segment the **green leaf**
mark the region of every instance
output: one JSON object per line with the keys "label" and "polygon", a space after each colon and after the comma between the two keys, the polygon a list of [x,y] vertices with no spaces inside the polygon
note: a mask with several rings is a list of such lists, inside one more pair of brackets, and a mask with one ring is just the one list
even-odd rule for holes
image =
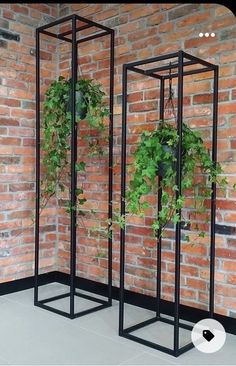
{"label": "green leaf", "polygon": [[77,196],[84,193],[83,189],[81,188],[77,188],[75,192]]}
{"label": "green leaf", "polygon": [[85,171],[86,163],[82,161],[80,162],[75,164],[75,167],[76,171]]}

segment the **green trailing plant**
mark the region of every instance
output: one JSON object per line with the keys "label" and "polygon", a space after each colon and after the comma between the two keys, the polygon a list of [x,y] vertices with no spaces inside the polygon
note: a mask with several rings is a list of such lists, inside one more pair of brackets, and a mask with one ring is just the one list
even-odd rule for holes
{"label": "green trailing plant", "polygon": [[[43,106],[43,128],[44,138],[42,146],[43,154],[42,164],[43,168],[43,178],[41,182],[41,210],[45,207],[50,198],[55,195],[59,188],[62,192],[66,189],[66,185],[63,181],[63,178],[68,172],[70,146],[71,124],[71,114],[70,110],[71,96],[71,89],[72,85],[71,81],[61,76],[57,80],[53,81],[46,92],[46,97]],[[88,124],[88,129],[97,129],[100,137],[105,130],[104,118],[109,115],[109,111],[104,101],[105,94],[100,85],[91,79],[81,79],[76,82],[76,97],[79,91],[83,98],[76,98],[76,123],[80,123],[81,109],[85,110],[84,118]],[[82,187],[78,187],[76,192],[77,198],[77,203],[76,207],[67,206],[67,211],[76,210],[79,216],[83,216],[84,214],[82,207],[86,201]],[[96,147],[90,142],[92,149],[93,155],[103,155],[103,149],[96,138]],[[76,166],[76,172],[84,172],[87,164],[83,161],[77,161]],[[91,138],[88,131],[87,140]]]}
{"label": "green trailing plant", "polygon": [[[178,188],[176,185],[176,152],[179,139],[177,129],[169,123],[161,121],[159,127],[153,131],[144,131],[141,136],[141,139],[133,155],[134,159],[131,169],[131,179],[129,183],[129,189],[126,195],[127,208],[127,212],[131,214],[137,214],[143,216],[145,211],[150,205],[145,197],[152,192],[158,193],[158,189],[162,190],[161,203],[161,209],[155,218],[152,225],[155,235],[163,236],[163,231],[167,224],[171,221],[175,224],[183,221],[185,226],[190,223],[178,214],[178,210],[184,208],[187,195],[193,189],[194,214],[206,214],[206,200],[211,197],[211,183],[214,182],[224,189],[227,184],[227,180],[218,176],[224,172],[218,162],[215,167],[210,155],[199,132],[193,131],[183,122],[182,141],[182,193],[176,201],[176,192]],[[160,167],[164,172],[158,188],[158,180],[157,178]],[[199,236],[204,236],[205,232],[196,226]],[[201,180],[195,181],[196,173],[201,176]],[[188,236],[186,236],[185,240],[189,240]]]}

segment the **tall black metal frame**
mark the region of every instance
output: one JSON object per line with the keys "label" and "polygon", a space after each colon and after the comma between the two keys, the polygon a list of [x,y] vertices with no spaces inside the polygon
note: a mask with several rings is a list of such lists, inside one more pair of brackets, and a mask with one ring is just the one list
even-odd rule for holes
{"label": "tall black metal frame", "polygon": [[[126,180],[126,146],[127,124],[127,81],[128,71],[130,71],[149,76],[160,80],[160,119],[164,118],[164,97],[165,81],[171,77],[178,79],[177,105],[177,128],[179,139],[177,150],[176,177],[176,184],[178,188],[176,192],[176,200],[181,194],[182,125],[183,109],[183,94],[184,76],[202,73],[212,71],[214,80],[213,91],[213,119],[212,142],[212,160],[215,167],[217,160],[217,130],[218,108],[218,66],[205,61],[181,50],[174,53],[126,64],[123,65],[122,114],[122,141],[121,164],[121,215],[124,215],[126,211],[125,204]],[[181,347],[179,343],[179,328],[181,327],[191,331],[193,326],[180,322],[179,312],[180,302],[180,275],[181,265],[180,261],[181,249],[181,223],[177,223],[175,233],[175,280],[174,303],[174,321],[162,316],[160,312],[161,292],[161,237],[158,241],[157,250],[157,289],[156,316],[150,319],[130,327],[124,328],[125,281],[125,229],[121,228],[120,235],[120,297],[119,320],[119,335],[145,345],[167,353],[176,357],[192,348],[193,346],[192,342]],[[169,348],[142,338],[131,333],[157,321],[161,321],[170,324],[174,325],[174,336],[173,347]],[[209,317],[213,318],[214,310],[214,282],[215,260],[215,224],[216,202],[216,184],[212,182],[211,208],[210,245],[210,258]],[[155,62],[172,59],[177,57],[177,62],[158,67],[146,69],[142,69],[142,67]],[[158,213],[161,209],[161,190],[159,190],[158,205]],[[190,65],[195,65],[194,69],[185,69]],[[165,71],[169,72],[165,75],[158,73]],[[177,67],[177,72],[170,72]],[[181,209],[176,211],[181,216]]]}
{"label": "tall black metal frame", "polygon": [[[77,292],[75,287],[76,269],[76,212],[72,210],[70,219],[71,219],[70,241],[71,245],[70,270],[70,292],[60,295],[41,300],[39,300],[38,292],[39,282],[39,252],[40,248],[39,235],[40,230],[39,223],[40,201],[40,35],[42,34],[71,43],[72,51],[71,67],[72,73],[72,96],[71,111],[72,117],[71,140],[71,197],[70,195],[71,206],[74,207],[76,202],[76,198],[77,176],[75,167],[77,158],[77,132],[75,100],[76,91],[75,87],[77,79],[77,48],[80,43],[89,41],[106,36],[110,36],[110,87],[109,106],[110,110],[109,133],[109,158],[108,193],[108,218],[112,219],[112,186],[113,176],[112,172],[113,158],[113,110],[114,88],[114,30],[80,16],[73,14],[40,27],[36,29],[36,212],[35,235],[35,275],[34,298],[34,304],[37,306],[72,319],[76,318],[112,305],[112,239],[108,237],[108,287],[107,300],[104,300]],[[98,303],[99,305],[80,312],[75,313],[75,295]],[[66,297],[70,297],[70,312],[61,311],[47,304]],[[67,22],[71,22],[71,29],[58,34],[49,29]],[[83,30],[95,27],[99,31],[90,35],[77,38],[77,33]],[[77,27],[77,21],[83,22],[83,25]]]}

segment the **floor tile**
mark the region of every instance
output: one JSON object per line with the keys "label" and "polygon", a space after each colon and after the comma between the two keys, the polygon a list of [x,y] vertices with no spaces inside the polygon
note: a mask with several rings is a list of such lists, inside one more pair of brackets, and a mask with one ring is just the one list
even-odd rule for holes
{"label": "floor tile", "polygon": [[236,336],[227,334],[226,341],[223,347],[218,351],[214,353],[210,354],[206,354],[199,351],[195,348],[187,352],[176,359],[175,360],[175,364],[180,365],[236,365]]}
{"label": "floor tile", "polygon": [[0,357],[0,365],[10,365],[10,363],[6,360]]}
{"label": "floor tile", "polygon": [[[89,315],[88,317],[84,317],[80,319],[80,326],[90,330],[99,331],[102,335],[116,336],[118,335],[119,315],[119,305],[118,301],[113,301],[113,307],[105,309],[100,311],[98,317],[98,313],[94,313]],[[153,317],[154,313],[151,311],[127,304],[125,306],[125,327],[131,326],[141,321],[146,320]]]}
{"label": "floor tile", "polygon": [[170,363],[170,362],[163,359],[155,356],[146,352],[145,352],[140,355],[130,359],[121,364],[122,365],[171,365],[175,363]]}
{"label": "floor tile", "polygon": [[[53,283],[48,285],[40,286],[39,289],[39,300],[48,298],[52,296],[54,296],[68,292],[68,286],[63,285],[58,283]],[[32,307],[34,300],[34,289],[30,289],[22,291],[13,293],[2,296],[2,298],[7,298],[7,299],[21,303],[25,305],[31,305]]]}
{"label": "floor tile", "polygon": [[[236,355],[236,336],[227,334],[226,342],[223,348],[214,354],[204,354],[195,349],[191,350],[177,358],[127,339],[118,336],[118,323],[119,305],[117,301],[113,301],[112,307],[72,320],[33,306],[33,289],[0,297],[0,314],[1,334],[5,334],[0,343],[0,364],[23,365],[65,365],[90,365],[94,364],[103,365],[116,365],[120,364],[129,365],[174,365],[235,365]],[[132,333],[153,341],[162,341],[166,345],[170,345],[172,341],[172,330],[164,323],[158,322]],[[153,317],[153,312],[126,304],[125,309],[125,326],[127,327]],[[48,297],[65,292],[69,287],[59,284],[52,284],[41,287],[41,297]],[[80,309],[89,307],[95,303],[76,297],[76,302]],[[182,329],[181,339],[189,340],[189,331],[185,334]],[[66,305],[62,300],[56,305],[62,308]]]}
{"label": "floor tile", "polygon": [[[160,345],[166,347],[173,349],[174,332],[174,328],[173,325],[169,324],[159,321],[158,321],[154,323],[146,326],[138,330],[131,333],[131,334],[149,341]],[[189,343],[191,343],[191,331],[180,328],[180,347],[181,347]]]}
{"label": "floor tile", "polygon": [[[12,364],[115,364],[120,363],[133,356],[134,350],[129,345],[119,344],[106,337],[92,333],[73,324],[80,319],[69,320],[57,315],[35,307],[30,307],[5,299],[0,303],[0,317],[1,331],[4,336],[0,343],[0,354]],[[12,346],[14,344],[14,353]],[[122,346],[122,352],[119,351]]]}

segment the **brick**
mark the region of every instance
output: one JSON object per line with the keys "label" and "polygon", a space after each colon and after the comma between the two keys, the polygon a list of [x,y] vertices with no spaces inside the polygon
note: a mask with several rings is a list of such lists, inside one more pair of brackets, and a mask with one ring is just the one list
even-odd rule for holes
{"label": "brick", "polygon": [[20,145],[21,141],[22,140],[18,138],[4,137],[0,137],[0,144],[3,145]]}
{"label": "brick", "polygon": [[203,38],[197,37],[199,38],[193,38],[189,39],[184,42],[184,47],[186,48],[190,48],[190,49],[194,48],[198,48],[204,45],[208,45],[210,43],[215,42],[214,37],[201,37]]}
{"label": "brick", "polygon": [[151,14],[155,13],[156,10],[154,6],[150,4],[146,4],[146,5],[135,10],[130,13],[130,19],[131,21],[137,19],[144,17],[146,17],[150,15]]}
{"label": "brick", "polygon": [[32,183],[17,183],[15,184],[9,184],[9,190],[10,192],[14,192],[29,191],[34,189],[34,184]]}
{"label": "brick", "polygon": [[236,106],[235,104],[227,103],[223,103],[225,104],[220,104],[219,107],[219,114],[224,114],[222,115],[229,114],[234,114],[236,110]]}
{"label": "brick", "polygon": [[17,23],[11,23],[10,27],[10,31],[11,30],[15,32],[18,33],[22,34],[21,33],[32,36],[33,34],[32,28],[30,26],[19,23],[15,22]]}
{"label": "brick", "polygon": [[211,20],[211,13],[210,11],[206,11],[203,13],[204,12],[193,14],[189,13],[188,16],[183,19],[182,19],[176,23],[177,28],[188,27],[186,26],[191,26],[194,24],[203,23],[207,21],[207,20]]}
{"label": "brick", "polygon": [[36,4],[32,3],[34,4],[30,4],[30,7],[34,9],[36,9],[41,12],[44,13],[48,14],[50,13],[50,9],[48,5],[43,4],[39,3],[34,3]]}
{"label": "brick", "polygon": [[220,55],[220,63],[224,63],[222,64],[226,63],[227,64],[231,62],[235,62],[236,60],[236,51],[232,51],[234,52],[230,52],[229,54],[224,54]]}
{"label": "brick", "polygon": [[227,7],[222,5],[218,5],[220,6],[215,7],[215,14],[217,17],[226,15],[227,14],[232,14],[231,10]]}
{"label": "brick", "polygon": [[[202,94],[194,95],[193,98],[193,103],[196,104],[209,104],[213,102],[213,95],[211,92],[210,94],[206,93],[207,94]],[[218,96],[218,100],[221,101],[228,101],[229,99],[229,92],[220,92]]]}
{"label": "brick", "polygon": [[206,282],[202,280],[198,279],[188,278],[186,280],[186,285],[191,288],[202,290],[206,290]]}
{"label": "brick", "polygon": [[179,18],[183,16],[188,15],[195,12],[200,9],[200,4],[187,4],[189,5],[184,5],[179,7],[176,9],[170,10],[170,12],[168,14],[168,18],[169,20],[173,20]]}
{"label": "brick", "polygon": [[7,41],[1,39],[0,42],[0,48],[7,48],[8,46],[8,45]]}
{"label": "brick", "polygon": [[15,90],[13,89],[11,90],[10,90],[9,94],[12,98],[13,97],[21,99],[34,99],[34,96],[30,93],[26,91],[22,90],[15,89]]}
{"label": "brick", "polygon": [[159,25],[158,30],[160,33],[164,33],[173,31],[174,27],[173,23],[171,22],[166,22],[164,23]]}
{"label": "brick", "polygon": [[142,102],[138,103],[132,104],[129,106],[129,111],[132,112],[141,112],[153,110],[157,108],[157,103],[155,102]]}
{"label": "brick", "polygon": [[0,104],[3,104],[7,106],[14,107],[20,107],[21,104],[19,100],[15,99],[5,98],[0,98]]}
{"label": "brick", "polygon": [[135,41],[140,40],[141,37],[142,39],[148,37],[150,37],[157,34],[157,32],[155,28],[151,28],[151,29],[142,30],[132,33],[129,35],[128,34],[128,39],[130,42],[134,42]]}
{"label": "brick", "polygon": [[156,13],[154,14],[149,17],[148,17],[147,21],[147,25],[150,26],[161,24],[165,19],[165,15],[162,13]]}
{"label": "brick", "polygon": [[7,20],[1,19],[0,20],[0,27],[2,28],[9,29],[9,22]]}
{"label": "brick", "polygon": [[28,15],[29,11],[29,10],[26,6],[22,6],[18,4],[12,4],[11,6],[11,10],[15,12],[16,13],[21,13],[25,15]]}
{"label": "brick", "polygon": [[128,33],[136,31],[140,29],[140,24],[137,20],[136,22],[128,23],[119,27],[119,32],[120,34],[124,34],[126,35]]}
{"label": "brick", "polygon": [[236,274],[234,275],[235,274],[230,274],[229,276],[228,274],[227,281],[230,285],[231,284],[236,285]]}
{"label": "brick", "polygon": [[103,11],[99,14],[96,17],[96,21],[99,21],[113,17],[117,15],[118,15],[119,11],[118,7],[114,7],[114,8]]}
{"label": "brick", "polygon": [[136,49],[146,48],[147,44],[150,46],[154,46],[159,44],[161,43],[161,39],[159,37],[155,36],[156,37],[148,38],[148,40],[142,40],[132,43],[132,49],[138,50]]}
{"label": "brick", "polygon": [[3,17],[11,20],[15,20],[15,16],[13,12],[9,10],[5,9],[3,9],[2,13]]}
{"label": "brick", "polygon": [[18,126],[19,124],[18,120],[10,118],[0,118],[0,126]]}

